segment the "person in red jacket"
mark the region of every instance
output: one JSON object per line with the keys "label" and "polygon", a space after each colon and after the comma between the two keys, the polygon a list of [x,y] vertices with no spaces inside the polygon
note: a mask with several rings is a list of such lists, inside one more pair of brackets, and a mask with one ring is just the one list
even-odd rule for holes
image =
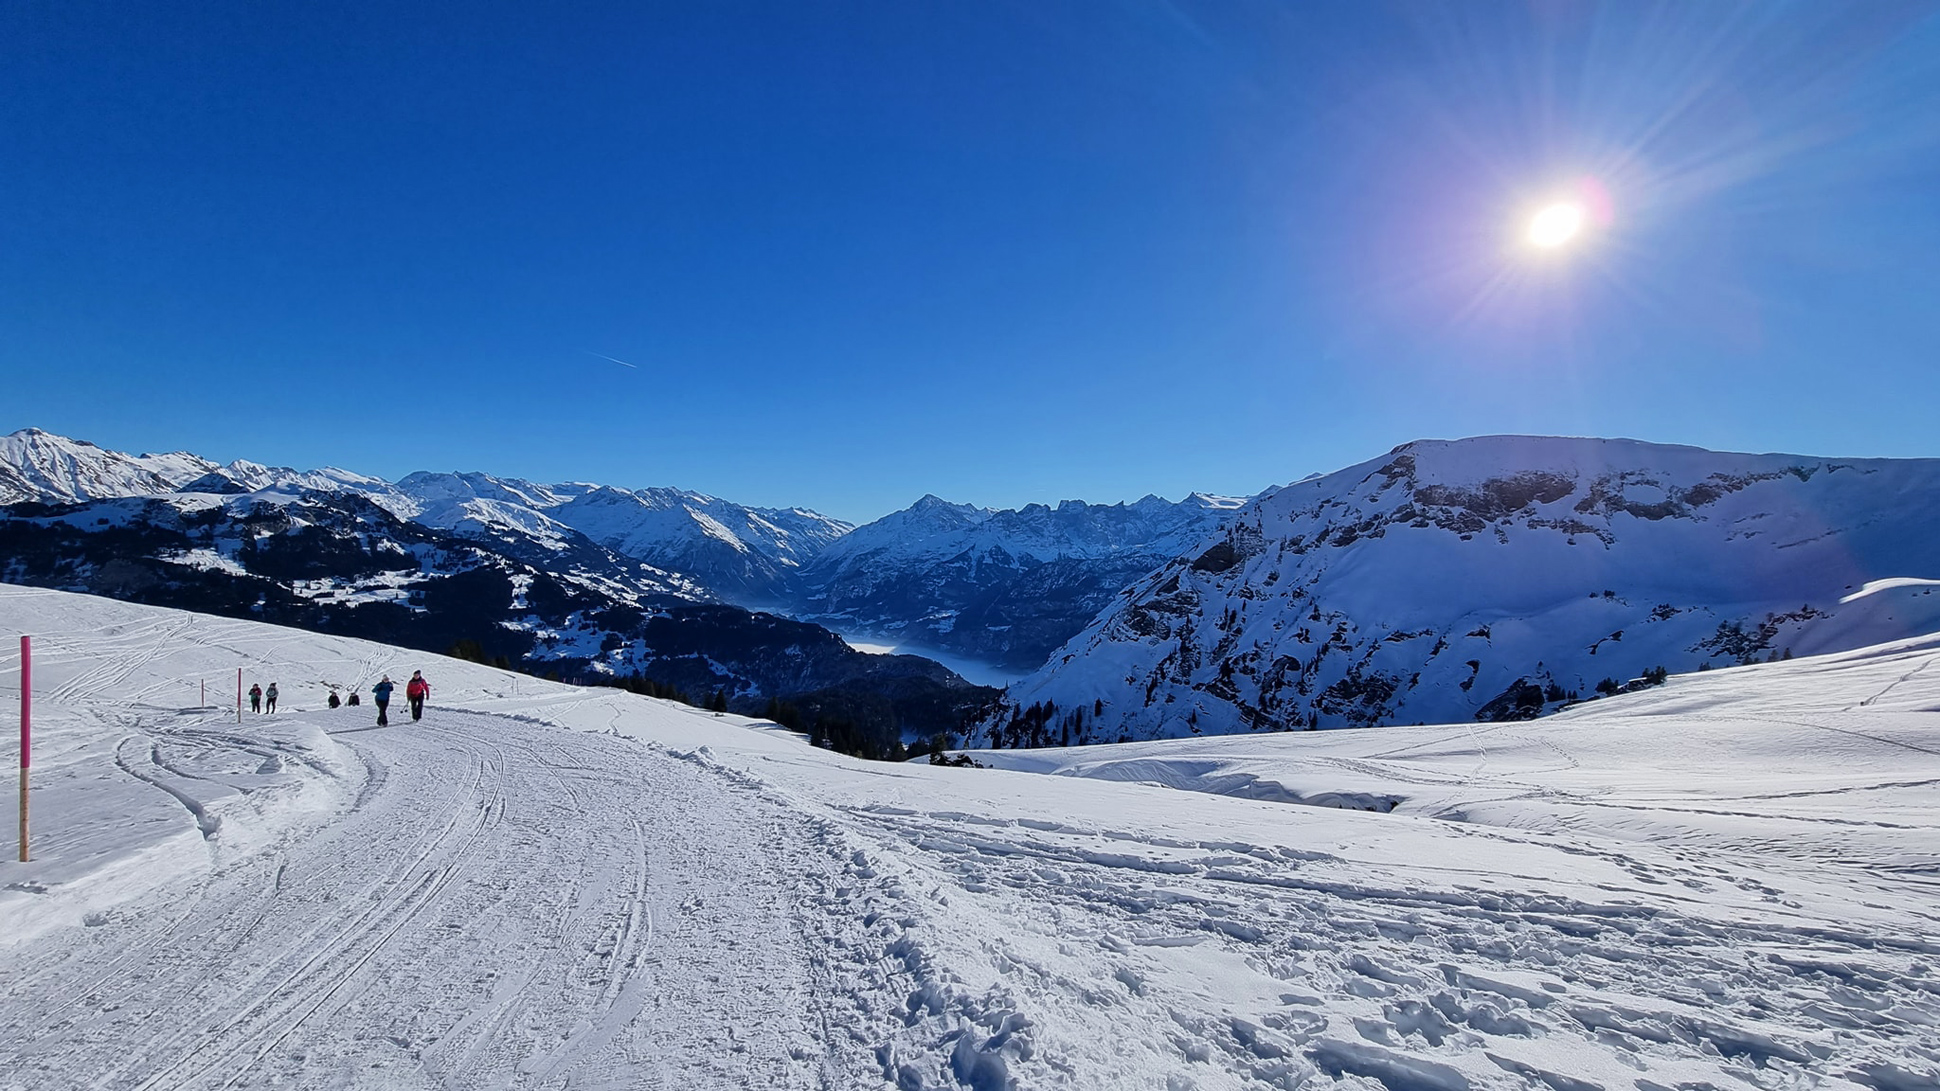
{"label": "person in red jacket", "polygon": [[415,671],[406,686],[406,695],[413,721],[421,720],[424,704],[430,689],[428,683],[424,680],[420,671]]}

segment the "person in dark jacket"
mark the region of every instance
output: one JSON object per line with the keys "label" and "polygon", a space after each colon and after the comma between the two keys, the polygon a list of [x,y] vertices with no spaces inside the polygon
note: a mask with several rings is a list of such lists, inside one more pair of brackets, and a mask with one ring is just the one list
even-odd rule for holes
{"label": "person in dark jacket", "polygon": [[372,692],[378,713],[377,726],[388,726],[387,709],[390,697],[395,687],[388,675],[384,675],[379,683],[373,687]]}
{"label": "person in dark jacket", "polygon": [[279,693],[277,684],[272,682],[265,692],[267,711],[272,714],[275,713]]}
{"label": "person in dark jacket", "polygon": [[332,690],[329,694],[327,700],[327,706],[332,709],[339,708],[342,702],[336,691]]}
{"label": "person in dark jacket", "polygon": [[421,671],[415,671],[406,686],[406,694],[413,722],[420,720],[430,688],[427,681],[422,677]]}
{"label": "person in dark jacket", "polygon": [[257,684],[252,684],[248,692],[252,713],[260,713],[263,694],[261,687]]}
{"label": "person in dark jacket", "polygon": [[347,704],[352,707],[360,706],[361,700],[360,694],[354,689],[350,691],[347,700]]}

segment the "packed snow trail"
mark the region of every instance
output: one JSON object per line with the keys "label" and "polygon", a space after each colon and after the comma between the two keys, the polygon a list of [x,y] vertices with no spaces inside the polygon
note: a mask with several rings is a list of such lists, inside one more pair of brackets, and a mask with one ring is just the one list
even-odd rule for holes
{"label": "packed snow trail", "polygon": [[[627,739],[541,730],[500,717],[436,710],[423,723],[372,730],[340,713],[311,713],[355,749],[358,768],[349,808],[289,834],[268,851],[228,862],[182,898],[133,906],[39,944],[33,974],[8,985],[0,1032],[0,1084],[43,1087],[214,1088],[314,1083],[318,1072],[339,1073],[340,1086],[473,1088],[502,1086],[807,1087],[850,1084],[881,1069],[873,1058],[849,1056],[821,1023],[851,986],[829,971],[817,929],[799,920],[812,892],[841,883],[847,855],[758,788]],[[190,739],[156,744],[177,751]]]}

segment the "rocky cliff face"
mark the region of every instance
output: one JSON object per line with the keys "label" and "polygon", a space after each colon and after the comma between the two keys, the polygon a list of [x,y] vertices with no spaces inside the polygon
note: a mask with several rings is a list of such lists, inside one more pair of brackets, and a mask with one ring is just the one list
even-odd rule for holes
{"label": "rocky cliff face", "polygon": [[1009,712],[989,722],[986,735],[1010,744],[1533,716],[1661,667],[1676,672],[1859,646],[1940,628],[1940,460],[1865,460],[1730,454],[1617,440],[1486,437],[1409,444],[1380,459],[1278,490],[1247,505],[1229,524],[1138,581],[1035,674],[1011,688]]}

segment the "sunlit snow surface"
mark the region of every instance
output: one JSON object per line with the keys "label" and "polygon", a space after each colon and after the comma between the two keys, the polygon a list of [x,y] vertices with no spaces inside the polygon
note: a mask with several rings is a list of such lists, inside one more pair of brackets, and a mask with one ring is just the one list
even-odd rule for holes
{"label": "sunlit snow surface", "polygon": [[[978,756],[1048,773],[867,764],[826,755],[777,730],[612,691],[586,691],[384,646],[53,592],[0,587],[0,701],[13,708],[18,632],[36,634],[35,860],[0,867],[0,1087],[1328,1088],[1383,1089],[1929,1088],[1940,1058],[1940,641],[1698,675],[1531,723],[1186,740],[1112,748]],[[361,687],[417,668],[437,687],[425,721],[373,730],[371,708],[322,710],[327,684]],[[279,682],[285,710],[273,718],[196,706],[232,700],[238,665],[249,682]]]}

